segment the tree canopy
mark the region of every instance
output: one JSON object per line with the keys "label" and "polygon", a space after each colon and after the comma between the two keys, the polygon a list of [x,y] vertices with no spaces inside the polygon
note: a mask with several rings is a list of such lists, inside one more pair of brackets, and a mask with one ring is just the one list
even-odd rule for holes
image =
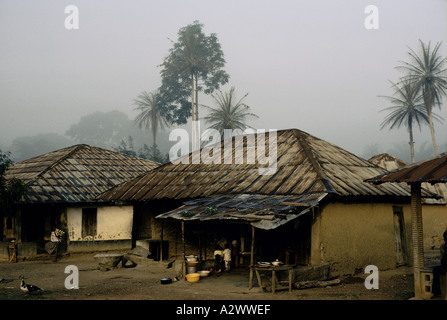
{"label": "tree canopy", "polygon": [[40,133],[33,136],[24,136],[18,137],[13,140],[12,145],[8,148],[11,152],[12,159],[16,162],[31,158],[49,152],[62,148],[73,145],[74,141],[70,139],[63,135],[54,133]]}
{"label": "tree canopy", "polygon": [[[198,92],[202,91],[206,94],[211,93],[222,85],[228,82],[229,76],[223,69],[225,62],[224,55],[216,34],[205,35],[203,31],[203,25],[196,21],[182,28],[178,32],[178,37],[177,42],[172,41],[173,46],[169,51],[169,55],[163,60],[161,73],[162,83],[160,90],[160,97],[163,104],[166,117],[170,122],[181,125],[186,123],[188,118],[192,116],[192,120],[198,120]],[[191,99],[188,108],[188,99]]]}
{"label": "tree canopy", "polygon": [[11,215],[11,211],[15,203],[21,199],[28,191],[28,186],[21,180],[16,178],[6,179],[6,173],[8,169],[14,162],[10,159],[10,153],[3,153],[0,149],[0,216],[7,216]]}
{"label": "tree canopy", "polygon": [[149,93],[144,90],[138,97],[137,99],[134,99],[134,104],[137,106],[136,109],[139,113],[136,118],[135,122],[139,127],[140,129],[144,129],[152,132],[153,138],[153,146],[156,147],[156,139],[159,129],[163,130],[168,126],[168,122],[165,116],[162,111],[163,108],[158,91],[153,92]]}
{"label": "tree canopy", "polygon": [[209,113],[204,118],[206,123],[210,124],[210,128],[217,130],[220,134],[222,139],[224,138],[224,130],[227,129],[244,131],[247,128],[251,128],[247,123],[248,118],[258,118],[257,114],[249,113],[250,107],[242,101],[247,97],[248,93],[244,95],[241,99],[237,100],[234,86],[227,92],[220,91],[216,94],[211,94],[215,103],[215,107],[203,105],[201,106],[209,110]]}
{"label": "tree canopy", "polygon": [[433,49],[430,43],[426,44],[421,40],[419,40],[421,49],[419,54],[410,48],[408,53],[410,60],[409,62],[402,62],[402,65],[396,68],[403,70],[407,73],[404,78],[411,83],[413,90],[421,92],[425,107],[427,111],[430,129],[435,156],[439,155],[434,132],[432,112],[434,106],[440,106],[442,98],[446,93],[447,87],[447,70],[445,67],[446,58],[443,58],[439,53],[441,43],[437,43]]}
{"label": "tree canopy", "polygon": [[78,122],[70,126],[70,127],[65,134],[74,140],[76,143],[87,144],[112,150],[113,149],[121,144],[122,140],[132,136],[135,145],[142,145],[148,140],[145,132],[134,125],[134,121],[130,119],[126,114],[120,111],[114,110],[113,111],[103,112],[95,112],[82,116]]}
{"label": "tree canopy", "polygon": [[[391,104],[391,106],[384,109],[381,111],[388,111],[388,113],[381,125],[381,129],[388,127],[390,129],[399,128],[404,125],[407,129],[409,134],[409,139],[411,158],[412,163],[415,162],[414,143],[413,130],[415,125],[418,125],[420,131],[423,124],[429,124],[429,118],[423,102],[423,98],[419,91],[414,90],[412,83],[408,79],[404,79],[398,84],[391,82],[395,92],[393,96],[381,96],[387,99]],[[438,120],[441,118],[435,114],[432,115]]]}

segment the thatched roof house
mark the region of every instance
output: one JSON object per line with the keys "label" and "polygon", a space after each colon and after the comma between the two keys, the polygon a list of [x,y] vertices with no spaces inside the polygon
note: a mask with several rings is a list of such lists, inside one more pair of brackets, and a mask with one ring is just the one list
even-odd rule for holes
{"label": "thatched roof house", "polygon": [[[103,201],[138,202],[150,202],[159,199],[183,200],[183,207],[157,215],[157,218],[172,218],[185,221],[224,223],[231,220],[251,224],[261,229],[277,230],[279,238],[291,233],[287,241],[273,243],[271,235],[268,241],[259,240],[259,245],[266,254],[266,247],[275,245],[276,250],[284,250],[289,247],[296,247],[304,259],[300,262],[312,264],[330,263],[334,272],[350,272],[364,265],[375,264],[384,268],[396,265],[395,239],[393,221],[393,205],[404,206],[410,199],[409,187],[389,184],[374,185],[363,180],[385,173],[386,170],[335,145],[300,130],[290,129],[266,134],[265,141],[258,134],[234,137],[206,149],[207,155],[212,148],[219,155],[217,163],[206,164],[195,160],[202,150],[181,158],[183,163],[168,163],[107,191],[98,198]],[[275,148],[275,163],[264,164],[262,157],[254,163],[248,161],[250,153],[264,147],[268,151],[272,144]],[[259,170],[270,164],[273,174],[261,175]],[[226,151],[232,155],[231,162],[226,159]],[[298,230],[298,223],[285,223],[293,220],[301,222]],[[224,149],[230,145],[230,151]]]}
{"label": "thatched roof house", "polygon": [[[6,178],[18,178],[24,181],[30,188],[29,193],[19,202],[15,215],[10,217],[2,217],[3,226],[2,230],[3,240],[14,239],[18,242],[24,256],[33,255],[49,238],[51,229],[56,219],[67,233],[68,250],[81,248],[86,244],[93,247],[99,244],[108,246],[108,240],[130,246],[133,218],[133,206],[125,206],[109,205],[96,199],[99,195],[107,190],[139,175],[156,168],[159,164],[155,162],[125,155],[121,153],[83,144],[65,148],[13,164],[8,170]],[[25,242],[30,249],[25,250]]]}

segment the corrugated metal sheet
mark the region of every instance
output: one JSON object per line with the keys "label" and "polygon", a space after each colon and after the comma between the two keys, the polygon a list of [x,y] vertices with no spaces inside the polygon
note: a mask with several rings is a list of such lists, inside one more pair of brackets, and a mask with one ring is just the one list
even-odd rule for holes
{"label": "corrugated metal sheet", "polygon": [[[409,187],[393,184],[373,185],[363,180],[386,173],[385,170],[337,146],[296,129],[278,131],[276,135],[277,143],[277,167],[274,175],[260,175],[258,169],[264,166],[258,163],[228,164],[224,164],[224,150],[225,142],[221,142],[221,164],[192,164],[192,153],[182,159],[189,159],[188,164],[175,164],[169,163],[110,190],[99,197],[103,200],[121,200],[125,201],[169,198],[174,199],[188,199],[221,195],[255,194],[262,195],[300,195],[318,193],[336,194],[342,196],[409,196]],[[256,146],[245,143],[243,152],[245,158],[247,155],[247,150]],[[233,163],[235,158],[235,148],[236,138],[232,137],[232,143]],[[267,133],[265,145],[267,150],[270,137]],[[255,136],[256,142],[259,137]]]}
{"label": "corrugated metal sheet", "polygon": [[6,178],[19,178],[31,187],[31,191],[24,200],[24,202],[31,203],[85,202],[95,201],[98,195],[113,187],[160,166],[155,162],[125,155],[121,153],[86,145],[75,145],[16,163],[9,168]]}
{"label": "corrugated metal sheet", "polygon": [[405,166],[395,170],[367,179],[366,181],[376,184],[380,184],[390,182],[401,182],[412,183],[416,182],[443,183],[447,182],[447,155],[443,155],[438,157]]}
{"label": "corrugated metal sheet", "polygon": [[202,198],[185,202],[183,206],[169,212],[158,215],[157,218],[172,218],[180,220],[197,220],[201,221],[218,220],[242,220],[250,223],[256,227],[263,229],[273,229],[308,212],[320,202],[327,194],[313,194],[298,196],[275,196],[253,195],[246,194],[231,196],[232,195]]}
{"label": "corrugated metal sheet", "polygon": [[[422,199],[422,203],[429,204],[446,204],[447,188],[447,184],[442,182],[433,184],[428,182],[422,182],[421,185],[422,188],[440,196],[440,199],[428,198]],[[369,161],[380,166],[384,168],[388,171],[392,171],[409,165],[409,164],[391,155],[387,154],[380,154],[373,157],[368,160]]]}

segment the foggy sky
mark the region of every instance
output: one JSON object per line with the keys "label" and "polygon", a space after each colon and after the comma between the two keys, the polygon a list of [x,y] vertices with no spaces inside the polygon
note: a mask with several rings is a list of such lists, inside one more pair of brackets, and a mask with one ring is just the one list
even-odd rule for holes
{"label": "foggy sky", "polygon": [[[245,101],[260,118],[249,123],[257,128],[272,129],[298,128],[359,155],[367,144],[391,145],[408,141],[408,135],[404,128],[390,131],[378,129],[386,113],[378,113],[389,104],[378,95],[392,95],[389,80],[396,81],[402,75],[394,69],[401,60],[407,60],[408,47],[418,49],[418,39],[434,44],[443,40],[441,55],[447,56],[447,0],[386,0],[382,1],[342,0],[313,1],[195,0],[124,1],[2,0],[0,4],[0,148],[7,148],[15,137],[53,132],[62,134],[84,115],[97,111],[119,110],[134,118],[132,100],[143,90],[152,91],[160,86],[160,65],[172,45],[169,39],[176,41],[178,30],[196,20],[202,22],[206,34],[216,33],[225,56],[230,81],[222,90],[235,86],[238,98],[249,92]],[[63,11],[67,5],[75,5],[79,10],[79,30],[66,30],[64,23],[67,14]],[[365,29],[365,7],[372,4],[379,8],[379,30]],[[440,151],[445,151],[446,126],[436,123],[435,128]],[[431,138],[426,126],[421,133],[415,131],[416,147]],[[200,95],[199,102],[208,103],[210,99]],[[446,118],[445,102],[443,109],[436,111]]]}

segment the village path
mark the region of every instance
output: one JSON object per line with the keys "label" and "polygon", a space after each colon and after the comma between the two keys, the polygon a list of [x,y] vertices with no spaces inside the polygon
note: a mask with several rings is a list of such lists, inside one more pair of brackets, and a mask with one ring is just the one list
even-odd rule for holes
{"label": "village path", "polygon": [[[167,268],[167,262],[138,263],[134,268],[119,267],[108,271],[101,271],[92,254],[74,254],[62,257],[56,263],[47,258],[30,261],[21,261],[16,263],[0,262],[0,282],[0,300],[234,300],[257,300],[261,301],[272,300],[407,300],[413,296],[413,278],[411,268],[402,267],[394,270],[380,271],[379,278],[379,289],[365,289],[364,279],[368,275],[360,274],[342,279],[341,283],[333,286],[303,289],[294,289],[290,294],[287,290],[274,293],[269,292],[260,292],[255,276],[253,289],[249,290],[249,272],[247,267],[242,267],[231,271],[218,274],[213,274],[195,283],[191,283],[184,280],[175,281],[170,284],[161,284],[159,279],[167,277],[175,278],[176,274],[174,268]],[[65,289],[65,279],[70,275],[65,273],[65,268],[70,265],[75,265],[79,271],[79,289]],[[40,287],[45,290],[36,294],[25,294],[19,290],[20,281],[19,275],[24,275],[26,282]]]}

